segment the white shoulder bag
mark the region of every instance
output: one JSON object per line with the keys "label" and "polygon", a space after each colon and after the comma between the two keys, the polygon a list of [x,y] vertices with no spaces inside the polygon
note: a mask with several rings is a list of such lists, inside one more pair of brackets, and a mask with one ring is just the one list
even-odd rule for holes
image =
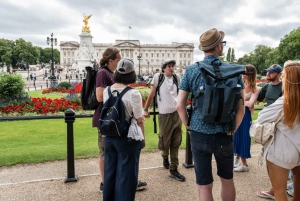
{"label": "white shoulder bag", "polygon": [[252,123],[250,127],[250,135],[254,140],[257,143],[264,145],[270,138],[270,137],[274,138],[274,135],[276,131],[276,125],[280,120],[283,116],[283,111],[281,111],[279,115],[275,121],[273,122],[266,122],[262,124],[258,123],[258,121],[256,120],[252,121]]}

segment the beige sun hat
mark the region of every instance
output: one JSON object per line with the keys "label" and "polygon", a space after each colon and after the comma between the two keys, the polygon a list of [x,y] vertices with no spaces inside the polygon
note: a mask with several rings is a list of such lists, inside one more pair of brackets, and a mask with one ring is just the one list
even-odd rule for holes
{"label": "beige sun hat", "polygon": [[209,50],[215,47],[221,42],[222,42],[225,36],[225,33],[223,31],[219,31],[215,28],[214,28],[207,31],[201,35],[199,40],[200,42],[199,49],[203,51]]}

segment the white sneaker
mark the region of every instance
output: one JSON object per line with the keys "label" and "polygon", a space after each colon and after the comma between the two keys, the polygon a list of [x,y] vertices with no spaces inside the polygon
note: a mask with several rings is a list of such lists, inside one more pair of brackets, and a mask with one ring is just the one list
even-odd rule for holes
{"label": "white sneaker", "polygon": [[249,167],[243,164],[240,164],[238,167],[234,168],[234,171],[237,172],[248,172],[249,171]]}
{"label": "white sneaker", "polygon": [[234,168],[238,167],[240,164],[240,158],[237,159],[235,156],[234,161]]}

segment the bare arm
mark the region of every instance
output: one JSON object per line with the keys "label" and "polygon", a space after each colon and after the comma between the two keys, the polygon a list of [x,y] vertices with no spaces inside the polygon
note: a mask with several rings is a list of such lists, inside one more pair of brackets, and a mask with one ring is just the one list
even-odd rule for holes
{"label": "bare arm", "polygon": [[[141,117],[137,119],[137,123],[138,125],[141,129],[144,136],[145,138],[144,127],[144,117]],[[141,148],[144,148],[146,144],[144,139],[143,141],[143,147]]]}
{"label": "bare arm", "polygon": [[245,112],[244,99],[244,90],[242,90],[241,93],[242,99],[240,99],[235,117],[235,121],[236,125],[235,131],[237,130],[241,123]]}
{"label": "bare arm", "polygon": [[103,92],[105,88],[101,87],[97,87],[96,90],[96,97],[98,102],[103,102]]}
{"label": "bare arm", "polygon": [[178,96],[177,99],[177,104],[176,108],[180,117],[180,118],[182,122],[186,127],[188,130],[187,122],[188,124],[188,117],[186,109],[186,102],[188,98],[189,92],[183,90],[179,90]]}
{"label": "bare arm", "polygon": [[260,92],[260,90],[258,89],[255,91],[256,92],[252,94],[250,100],[249,101],[245,101],[245,106],[246,106],[250,108],[254,107],[254,105]]}
{"label": "bare arm", "polygon": [[148,110],[149,107],[155,95],[156,91],[156,87],[153,85],[151,85],[150,93],[145,104],[144,113],[144,117],[149,118],[150,116]]}

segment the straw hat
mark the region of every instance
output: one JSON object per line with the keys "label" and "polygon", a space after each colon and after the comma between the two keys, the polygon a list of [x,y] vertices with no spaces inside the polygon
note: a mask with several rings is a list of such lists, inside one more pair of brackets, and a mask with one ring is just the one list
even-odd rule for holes
{"label": "straw hat", "polygon": [[221,42],[222,42],[225,35],[226,34],[222,31],[219,31],[215,28],[214,28],[207,31],[201,35],[199,40],[200,42],[199,49],[203,51],[209,50],[215,47]]}

